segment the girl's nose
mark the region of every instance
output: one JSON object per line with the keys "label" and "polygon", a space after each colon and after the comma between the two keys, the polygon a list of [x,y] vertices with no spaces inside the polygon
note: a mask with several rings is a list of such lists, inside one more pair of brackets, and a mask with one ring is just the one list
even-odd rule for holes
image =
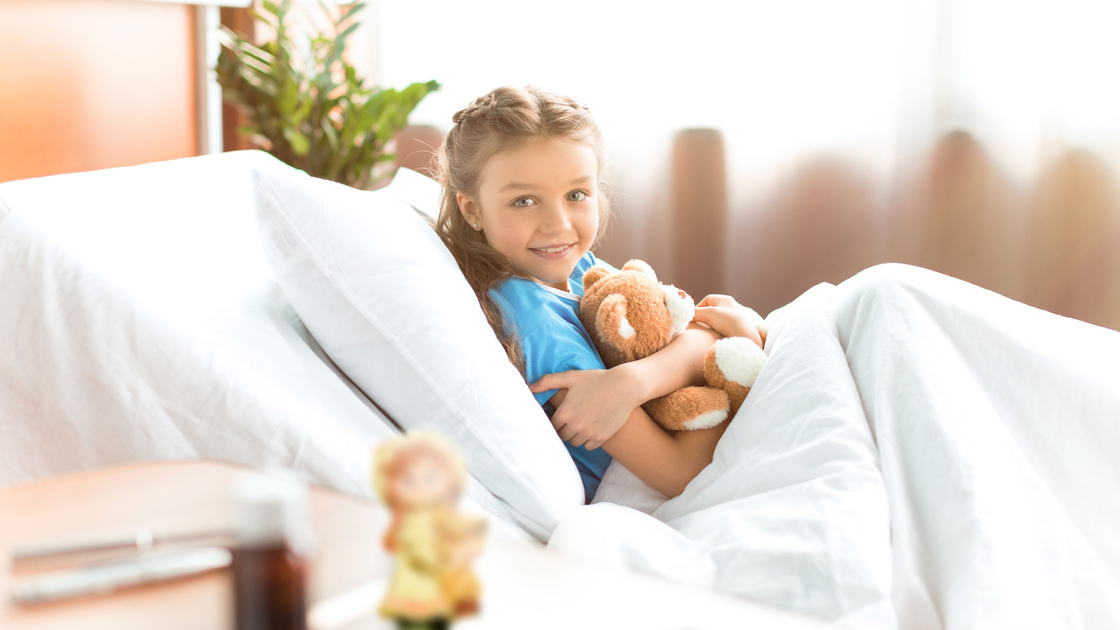
{"label": "girl's nose", "polygon": [[567,210],[563,204],[554,204],[546,208],[547,210],[542,226],[542,230],[547,233],[564,233],[570,230],[572,226]]}

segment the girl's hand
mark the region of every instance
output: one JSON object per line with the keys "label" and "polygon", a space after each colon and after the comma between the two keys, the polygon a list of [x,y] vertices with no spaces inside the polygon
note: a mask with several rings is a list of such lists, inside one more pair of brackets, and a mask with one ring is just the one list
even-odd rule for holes
{"label": "girl's hand", "polygon": [[747,337],[763,348],[763,343],[756,325],[745,307],[741,306],[731,295],[707,295],[696,307],[693,321],[707,325],[717,332],[726,337]]}
{"label": "girl's hand", "polygon": [[597,449],[624,425],[631,412],[643,402],[640,398],[640,389],[634,381],[631,371],[624,364],[608,370],[576,370],[546,375],[529,387],[535,393],[556,389],[561,389],[551,400],[557,408],[550,420],[561,438],[575,446],[584,446],[590,450]]}

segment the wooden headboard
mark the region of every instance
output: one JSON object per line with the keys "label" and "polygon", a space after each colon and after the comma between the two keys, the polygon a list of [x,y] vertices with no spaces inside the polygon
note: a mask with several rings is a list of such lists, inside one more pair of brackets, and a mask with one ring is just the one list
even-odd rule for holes
{"label": "wooden headboard", "polygon": [[194,6],[131,0],[3,0],[0,9],[0,181],[128,165],[199,154]]}

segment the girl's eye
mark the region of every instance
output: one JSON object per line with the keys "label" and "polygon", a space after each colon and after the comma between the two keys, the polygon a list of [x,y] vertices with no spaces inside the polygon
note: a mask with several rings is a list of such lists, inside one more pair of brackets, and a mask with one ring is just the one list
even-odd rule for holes
{"label": "girl's eye", "polygon": [[526,197],[522,197],[514,200],[512,203],[513,206],[521,208],[525,208],[531,206],[533,202],[532,198]]}
{"label": "girl's eye", "polygon": [[568,194],[568,200],[573,202],[577,202],[582,201],[587,198],[588,194],[583,191],[578,191],[573,191]]}

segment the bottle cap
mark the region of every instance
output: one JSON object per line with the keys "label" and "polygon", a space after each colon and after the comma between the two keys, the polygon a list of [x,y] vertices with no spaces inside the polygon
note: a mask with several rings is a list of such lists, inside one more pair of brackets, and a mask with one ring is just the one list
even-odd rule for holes
{"label": "bottle cap", "polygon": [[307,487],[303,481],[289,474],[268,475],[254,472],[243,474],[234,481],[234,495],[236,503],[236,525],[239,541],[242,546],[256,546],[285,543],[298,553],[305,555],[311,552],[315,544],[314,534],[311,527]]}

